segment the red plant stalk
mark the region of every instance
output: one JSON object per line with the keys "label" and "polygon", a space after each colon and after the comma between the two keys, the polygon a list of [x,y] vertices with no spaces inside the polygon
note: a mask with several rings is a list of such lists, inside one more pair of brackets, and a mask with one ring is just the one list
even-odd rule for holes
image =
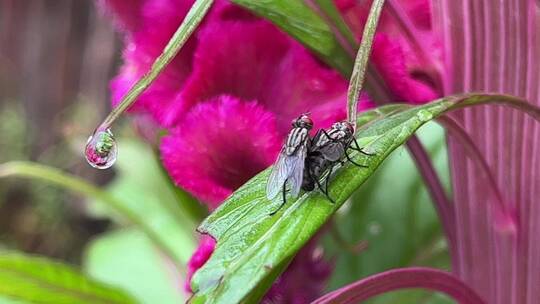
{"label": "red plant stalk", "polygon": [[461,304],[482,304],[486,303],[476,292],[450,273],[435,269],[419,267],[411,267],[391,270],[374,275],[368,277],[327,294],[316,300],[311,304],[317,304],[338,303],[342,304],[353,303],[359,303],[373,297],[384,293],[401,289],[422,288],[441,292],[451,297]]}
{"label": "red plant stalk", "polygon": [[[540,195],[540,126],[530,118],[514,110],[495,107],[483,107],[465,110],[452,115],[453,119],[462,126],[483,156],[496,184],[501,186],[499,195],[504,201],[498,204],[491,194],[491,182],[486,182],[484,175],[478,172],[476,164],[465,156],[465,149],[453,138],[449,137],[451,166],[455,205],[457,246],[451,253],[460,262],[454,272],[488,301],[495,304],[537,303],[540,296],[540,248],[537,238],[540,227],[540,207],[535,202]],[[538,84],[540,79],[540,41],[538,34],[540,27],[538,2],[532,0],[476,1],[454,0],[435,0],[433,4],[435,15],[433,24],[438,28],[443,40],[445,52],[445,65],[443,79],[445,95],[475,91],[485,91],[511,94],[525,98],[535,105],[540,105]]]}

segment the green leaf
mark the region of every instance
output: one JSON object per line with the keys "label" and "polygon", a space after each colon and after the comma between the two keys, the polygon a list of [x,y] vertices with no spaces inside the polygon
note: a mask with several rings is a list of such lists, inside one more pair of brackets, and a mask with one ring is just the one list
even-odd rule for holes
{"label": "green leaf", "polygon": [[141,232],[134,229],[126,229],[105,234],[91,242],[86,251],[83,265],[86,272],[92,276],[104,282],[120,287],[129,292],[141,303],[177,304],[185,302],[186,296],[182,290],[183,282],[179,279],[184,276],[176,269],[157,251],[153,245]]}
{"label": "green leaf", "polygon": [[350,75],[353,61],[342,46],[338,42],[334,36],[331,29],[327,24],[323,18],[316,13],[302,0],[233,0],[231,1],[250,10],[254,13],[269,20],[310,49],[321,58],[343,74]]}
{"label": "green leaf", "polygon": [[28,256],[20,254],[2,252],[0,256],[0,295],[10,297],[32,303],[50,303],[61,304],[75,303],[104,304],[136,303],[131,297],[122,291],[111,287],[85,276],[69,266],[42,258]]}
{"label": "green leaf", "polygon": [[271,284],[258,284],[279,265],[290,258],[311,238],[332,215],[375,170],[388,155],[402,144],[422,125],[440,115],[466,106],[498,102],[527,110],[538,119],[540,115],[540,110],[518,98],[502,95],[482,94],[447,97],[422,106],[412,107],[405,105],[396,105],[381,108],[360,114],[359,125],[373,119],[358,129],[357,138],[364,151],[377,154],[373,156],[351,153],[354,160],[369,167],[359,168],[349,163],[338,169],[330,184],[329,191],[336,204],[330,203],[323,194],[317,191],[305,193],[296,200],[289,199],[286,205],[275,215],[269,216],[281,203],[281,199],[277,198],[272,201],[266,199],[265,188],[269,170],[264,171],[246,183],[200,225],[199,231],[212,235],[217,241],[216,249],[210,259],[194,276],[192,286],[196,293],[192,299],[192,303],[236,303],[241,301],[255,288],[268,288]]}

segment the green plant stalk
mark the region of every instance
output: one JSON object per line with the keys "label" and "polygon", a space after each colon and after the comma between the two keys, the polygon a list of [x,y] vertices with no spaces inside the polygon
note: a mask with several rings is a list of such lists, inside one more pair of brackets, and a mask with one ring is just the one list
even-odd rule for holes
{"label": "green plant stalk", "polygon": [[58,169],[31,162],[15,161],[0,164],[0,178],[15,177],[22,177],[32,179],[41,180],[68,190],[79,193],[88,197],[92,197],[101,201],[106,204],[146,234],[149,239],[172,260],[178,269],[182,268],[179,263],[179,259],[171,248],[156,234],[152,228],[143,221],[139,219],[137,215],[127,208],[123,206],[121,202],[113,196],[84,180],[80,178],[62,171]]}
{"label": "green plant stalk", "polygon": [[384,0],[374,0],[366,23],[364,27],[364,30],[359,48],[355,61],[349,84],[347,95],[347,119],[354,127],[356,130],[358,100],[362,89],[368,64],[368,60],[370,55],[373,41],[377,26],[384,4]]}
{"label": "green plant stalk", "polygon": [[110,113],[96,130],[107,130],[111,125],[127,108],[133,104],[136,100],[151,84],[177,54],[194,31],[198,26],[208,11],[214,0],[196,0],[183,21],[168,43],[159,57],[154,62],[150,70],[138,81],[132,87],[123,98],[119,105],[110,112]]}

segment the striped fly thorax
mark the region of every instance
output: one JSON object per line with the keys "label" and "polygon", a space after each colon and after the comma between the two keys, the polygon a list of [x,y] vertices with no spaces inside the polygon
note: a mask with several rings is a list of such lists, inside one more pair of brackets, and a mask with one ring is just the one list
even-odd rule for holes
{"label": "striped fly thorax", "polygon": [[302,144],[307,141],[309,130],[308,128],[299,126],[298,127],[294,127],[290,132],[287,138],[285,146],[285,151],[286,155],[290,156],[293,155]]}
{"label": "striped fly thorax", "polygon": [[278,158],[271,171],[268,180],[266,190],[268,200],[272,199],[281,191],[285,197],[286,185],[289,184],[291,189],[291,195],[296,198],[301,190],[303,172],[304,172],[305,159],[310,145],[309,132],[314,124],[308,114],[302,114],[296,119],[292,121],[292,128],[287,137]]}

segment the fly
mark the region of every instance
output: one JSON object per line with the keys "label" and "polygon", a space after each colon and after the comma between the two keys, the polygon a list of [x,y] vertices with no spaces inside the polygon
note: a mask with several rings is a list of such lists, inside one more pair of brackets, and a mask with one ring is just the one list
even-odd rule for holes
{"label": "fly", "polygon": [[[354,137],[354,127],[347,121],[342,121],[333,124],[328,130],[320,129],[312,140],[308,154],[306,158],[303,178],[302,189],[306,191],[310,191],[314,190],[316,186],[325,194],[330,201],[334,203],[328,193],[328,183],[334,168],[337,164],[342,164],[345,158],[358,167],[367,167],[353,161],[349,155],[347,150],[352,149],[366,155],[373,155],[362,151]],[[320,182],[321,177],[327,172],[324,188]]]}
{"label": "fly", "polygon": [[[270,174],[266,188],[267,198],[271,201],[281,190],[283,198],[282,204],[270,214],[275,214],[286,202],[287,183],[291,184],[291,194],[293,198],[298,196],[301,189],[305,191],[313,191],[316,185],[323,192],[330,201],[334,203],[328,193],[328,184],[334,168],[338,164],[343,164],[345,159],[360,167],[367,167],[353,161],[348,153],[348,148],[369,156],[373,155],[362,150],[355,139],[353,126],[348,121],[335,122],[330,129],[320,129],[311,140],[309,136],[309,132],[313,125],[312,121],[305,113],[292,122],[293,128],[289,133],[277,161]],[[321,184],[320,179],[326,174],[325,187]]]}
{"label": "fly", "polygon": [[306,156],[308,152],[310,144],[309,131],[313,128],[313,123],[308,114],[302,114],[292,122],[292,129],[287,136],[286,141],[271,172],[267,184],[266,191],[267,199],[272,200],[281,190],[283,197],[283,202],[285,202],[287,183],[292,188],[290,190],[292,197],[297,197],[301,189]]}

